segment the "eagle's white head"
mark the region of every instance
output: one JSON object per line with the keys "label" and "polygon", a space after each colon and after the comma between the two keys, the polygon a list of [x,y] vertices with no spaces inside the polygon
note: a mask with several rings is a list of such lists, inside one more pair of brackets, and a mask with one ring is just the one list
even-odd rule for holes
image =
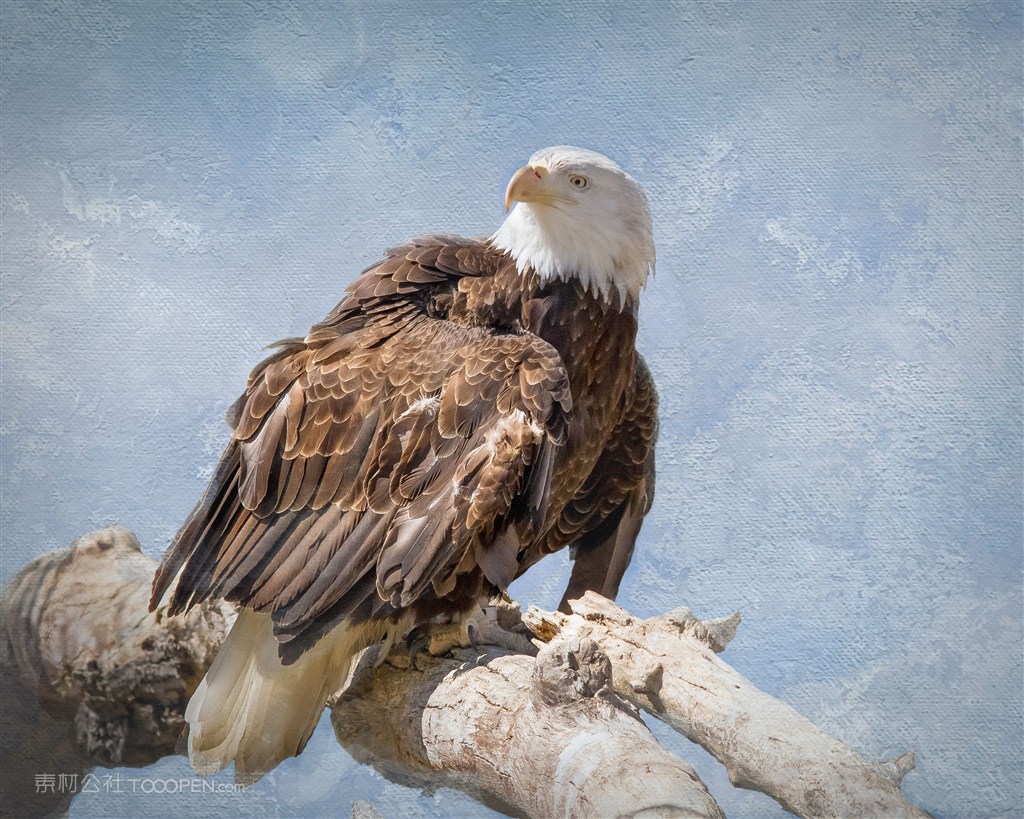
{"label": "eagle's white head", "polygon": [[623,304],[628,298],[635,301],[655,267],[655,251],[649,205],[642,187],[612,160],[595,152],[571,146],[558,146],[541,150],[531,157],[528,165],[516,172],[506,188],[506,210],[516,201],[517,205],[491,239],[494,245],[510,253],[521,272],[533,267],[542,282],[577,277],[590,291],[607,299],[615,287]]}

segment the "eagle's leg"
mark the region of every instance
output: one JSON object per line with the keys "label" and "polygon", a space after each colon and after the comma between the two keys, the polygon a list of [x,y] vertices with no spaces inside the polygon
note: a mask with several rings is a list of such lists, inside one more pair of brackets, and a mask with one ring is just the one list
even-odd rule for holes
{"label": "eagle's leg", "polygon": [[378,662],[383,662],[386,657],[392,665],[419,670],[426,665],[428,657],[444,657],[457,650],[470,648],[481,654],[488,647],[495,647],[518,653],[534,655],[537,650],[531,641],[531,634],[522,622],[519,604],[511,600],[507,594],[501,593],[492,597],[482,596],[467,611],[451,610],[413,628],[391,646],[385,646],[378,656]]}
{"label": "eagle's leg", "polygon": [[471,647],[477,650],[476,634],[479,630],[476,625],[484,608],[477,604],[468,611],[451,613],[439,622],[428,623],[413,632],[422,631],[420,635],[412,635],[420,649],[417,653],[426,653],[436,657],[443,657],[456,650]]}
{"label": "eagle's leg", "polygon": [[536,649],[530,641],[527,629],[522,625],[518,605],[509,600],[505,594],[491,599],[481,598],[469,611],[452,613],[413,628],[392,652],[392,661],[397,665],[419,668],[425,655],[432,657],[442,657],[460,649],[470,648],[479,653],[488,645],[520,653],[536,654]]}
{"label": "eagle's leg", "polygon": [[518,604],[513,603],[506,594],[502,593],[489,598],[483,598],[468,612],[439,627],[435,626],[432,634],[431,653],[446,652],[459,648],[470,647],[479,652],[486,646],[494,646],[522,653],[535,653],[519,615]]}

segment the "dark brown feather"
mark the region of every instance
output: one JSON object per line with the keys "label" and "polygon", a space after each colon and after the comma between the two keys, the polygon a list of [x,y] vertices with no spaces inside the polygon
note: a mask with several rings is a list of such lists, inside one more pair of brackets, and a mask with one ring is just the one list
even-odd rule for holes
{"label": "dark brown feather", "polygon": [[[271,612],[284,659],[291,662],[339,620],[391,617],[411,607],[424,619],[442,610],[467,610],[486,588],[504,588],[519,571],[549,550],[613,529],[628,511],[634,521],[645,513],[653,449],[653,392],[634,351],[635,311],[619,311],[570,282],[541,287],[533,273],[520,274],[509,257],[481,240],[438,235],[422,237],[390,251],[348,288],[346,298],[302,340],[288,340],[252,371],[246,391],[229,413],[234,437],[204,497],[173,542],[154,582],[154,606],[178,574],[171,609],[179,612],[212,595],[225,595],[242,605]],[[622,550],[609,563],[618,572]]]}

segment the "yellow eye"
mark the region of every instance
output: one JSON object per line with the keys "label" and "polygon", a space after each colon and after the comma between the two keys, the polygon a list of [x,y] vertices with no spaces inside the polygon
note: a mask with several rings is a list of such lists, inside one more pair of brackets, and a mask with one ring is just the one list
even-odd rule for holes
{"label": "yellow eye", "polygon": [[584,189],[588,187],[589,183],[588,179],[586,177],[579,175],[569,175],[569,181],[572,186],[578,189]]}

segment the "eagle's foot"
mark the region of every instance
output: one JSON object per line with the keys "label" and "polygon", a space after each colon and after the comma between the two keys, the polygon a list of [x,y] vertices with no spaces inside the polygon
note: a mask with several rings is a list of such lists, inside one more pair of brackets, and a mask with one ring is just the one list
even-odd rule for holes
{"label": "eagle's foot", "polygon": [[467,638],[471,646],[478,651],[485,647],[493,647],[516,653],[536,655],[537,649],[530,640],[529,633],[521,619],[521,614],[518,604],[504,596],[493,599],[489,604],[471,612],[466,621]]}
{"label": "eagle's foot", "polygon": [[411,668],[415,670],[421,670],[421,665],[416,660],[426,653],[429,654],[431,638],[429,625],[425,624],[413,629],[407,634],[404,643],[404,648]]}
{"label": "eagle's foot", "polygon": [[444,657],[456,650],[470,647],[473,643],[473,638],[469,637],[466,618],[460,618],[454,622],[433,622],[422,624],[410,630],[403,640],[396,641],[388,656],[388,662],[396,667],[423,670],[429,663],[430,659]]}
{"label": "eagle's foot", "polygon": [[492,647],[516,653],[536,655],[537,649],[530,640],[529,632],[522,622],[518,604],[503,596],[449,621],[428,623],[415,627],[401,640],[396,642],[388,657],[388,662],[401,668],[424,669],[429,663],[429,659],[448,656],[456,651],[469,648],[479,654]]}

